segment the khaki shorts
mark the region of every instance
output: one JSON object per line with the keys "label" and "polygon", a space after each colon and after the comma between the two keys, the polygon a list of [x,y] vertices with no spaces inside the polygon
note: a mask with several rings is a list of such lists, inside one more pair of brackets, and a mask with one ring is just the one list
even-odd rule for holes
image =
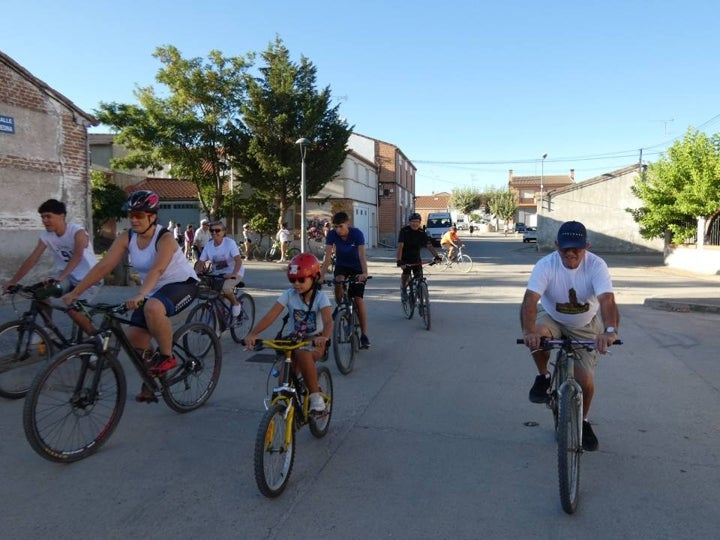
{"label": "khaki shorts", "polygon": [[[573,328],[562,325],[550,317],[539,304],[535,327],[544,326],[549,329],[553,337],[558,339],[564,336],[576,339],[585,340],[594,340],[603,330],[600,320],[595,315],[588,325],[580,328]],[[593,372],[596,365],[596,350],[588,351],[584,349],[580,349],[576,351],[576,366],[586,371]]]}

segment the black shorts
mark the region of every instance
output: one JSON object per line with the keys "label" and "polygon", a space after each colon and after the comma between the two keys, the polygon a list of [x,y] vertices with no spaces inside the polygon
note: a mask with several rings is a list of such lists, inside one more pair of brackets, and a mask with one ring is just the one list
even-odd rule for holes
{"label": "black shorts", "polygon": [[[161,288],[149,297],[160,300],[164,305],[166,309],[166,316],[170,317],[179,313],[191,304],[198,294],[198,281],[190,277],[186,282],[176,283],[169,283]],[[134,311],[130,319],[131,325],[147,329],[147,323],[145,318],[144,305]]]}
{"label": "black shorts", "polygon": [[[363,298],[364,296],[365,283],[356,282],[349,284],[348,292],[350,297],[354,297]],[[346,277],[358,275],[361,273],[356,270],[349,267],[339,266],[336,265],[334,272],[334,277],[342,276]]]}
{"label": "black shorts", "polygon": [[404,267],[403,270],[403,275],[410,275],[412,271],[413,276],[417,276],[422,277],[422,269],[421,260],[413,260],[409,261],[407,260],[403,260],[403,264],[412,264],[416,266]]}

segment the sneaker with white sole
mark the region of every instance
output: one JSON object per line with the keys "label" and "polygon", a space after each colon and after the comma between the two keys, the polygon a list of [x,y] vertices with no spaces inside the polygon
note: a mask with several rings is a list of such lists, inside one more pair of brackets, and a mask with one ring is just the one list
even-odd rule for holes
{"label": "sneaker with white sole", "polygon": [[325,411],[325,403],[323,398],[320,393],[315,392],[310,394],[309,399],[310,399],[309,408],[310,412],[314,412],[319,413]]}

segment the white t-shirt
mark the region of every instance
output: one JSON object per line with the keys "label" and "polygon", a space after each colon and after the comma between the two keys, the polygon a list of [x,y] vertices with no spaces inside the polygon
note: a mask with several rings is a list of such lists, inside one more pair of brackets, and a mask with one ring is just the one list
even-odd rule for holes
{"label": "white t-shirt", "polygon": [[278,235],[278,240],[281,242],[290,242],[291,240],[291,235],[288,229],[287,228],[283,228],[279,230]]}
{"label": "white t-shirt", "polygon": [[608,268],[604,260],[590,252],[586,252],[582,261],[577,269],[569,269],[564,266],[559,251],[554,251],[538,261],[531,274],[527,288],[541,296],[540,302],[544,310],[556,321],[571,328],[581,328],[588,325],[599,309],[598,295],[613,291],[612,282]]}
{"label": "white t-shirt", "polygon": [[287,308],[290,315],[289,321],[293,333],[301,337],[320,335],[324,329],[320,310],[331,305],[329,300],[325,292],[318,290],[313,301],[313,305],[310,309],[310,313],[308,315],[308,306],[294,288],[290,288],[283,292],[276,302]]}
{"label": "white t-shirt", "polygon": [[[75,236],[78,231],[82,231],[87,234],[85,230],[81,225],[74,223],[68,223],[65,233],[60,236],[53,232],[45,232],[41,233],[39,239],[46,245],[53,257],[54,261],[54,270],[55,276],[61,274],[74,254],[75,242]],[[90,245],[84,249],[82,260],[71,273],[69,277],[72,287],[78,284],[87,274],[90,269],[97,263],[97,259]]]}
{"label": "white t-shirt", "polygon": [[[235,241],[229,238],[224,237],[220,245],[215,245],[215,241],[210,241],[206,243],[200,256],[200,261],[211,261],[213,265],[212,275],[224,275],[232,272],[235,264],[235,257],[240,255],[238,247]],[[241,274],[243,273],[242,266],[241,268]]]}

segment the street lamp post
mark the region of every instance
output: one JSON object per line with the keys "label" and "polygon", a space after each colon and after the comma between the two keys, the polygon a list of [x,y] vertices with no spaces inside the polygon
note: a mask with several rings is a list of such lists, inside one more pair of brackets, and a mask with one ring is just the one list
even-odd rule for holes
{"label": "street lamp post", "polygon": [[540,209],[542,212],[543,206],[543,200],[544,178],[544,161],[547,157],[547,153],[543,153],[541,163],[541,167],[540,190]]}
{"label": "street lamp post", "polygon": [[306,147],[309,143],[309,140],[305,138],[301,138],[296,141],[296,144],[300,145],[301,157],[301,245],[300,249],[303,254],[306,250],[306,236],[305,232],[306,218],[306,174],[305,163]]}

